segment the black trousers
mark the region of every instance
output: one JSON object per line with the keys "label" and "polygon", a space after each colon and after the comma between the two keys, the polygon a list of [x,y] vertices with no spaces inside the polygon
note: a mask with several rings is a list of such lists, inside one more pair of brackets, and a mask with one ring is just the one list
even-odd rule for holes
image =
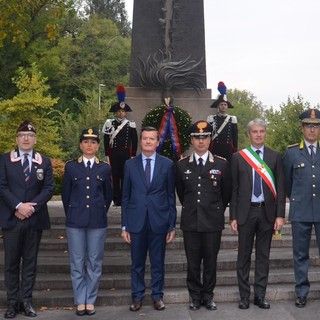
{"label": "black trousers", "polygon": [[126,160],[130,159],[130,153],[131,153],[129,148],[118,148],[120,149],[115,148],[110,150],[110,162],[112,171],[113,193],[113,200],[115,204],[119,205],[121,204],[122,194],[122,187],[124,175],[124,167]]}
{"label": "black trousers", "polygon": [[263,297],[265,296],[269,272],[269,257],[274,224],[269,222],[266,217],[265,211],[265,207],[250,207],[250,210],[248,218],[245,224],[238,226],[238,232],[239,236],[238,241],[238,248],[237,271],[238,282],[240,297],[245,298],[249,298],[250,294],[250,288],[249,277],[251,262],[251,255],[255,239],[255,265],[254,288],[254,296],[259,297]]}
{"label": "black trousers", "polygon": [[[24,302],[27,301],[31,301],[33,288],[35,283],[36,276],[37,258],[39,246],[42,234],[42,230],[35,230],[30,228],[28,219],[21,221],[19,220],[16,226],[12,229],[2,229],[5,254],[5,284],[7,291],[7,299],[8,305],[16,304],[20,301]],[[21,282],[20,279],[20,271],[21,273]]]}
{"label": "black trousers", "polygon": [[221,238],[221,231],[213,232],[197,232],[183,231],[184,244],[187,260],[187,285],[190,296],[194,300],[209,300],[213,298],[213,293],[216,283],[216,272],[217,256],[220,248]]}

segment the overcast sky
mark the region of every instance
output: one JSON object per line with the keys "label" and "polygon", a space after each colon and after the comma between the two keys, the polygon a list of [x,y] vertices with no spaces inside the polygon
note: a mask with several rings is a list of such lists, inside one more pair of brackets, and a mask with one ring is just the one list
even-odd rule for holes
{"label": "overcast sky", "polygon": [[[248,90],[258,98],[264,105],[278,107],[282,102],[286,102],[288,97],[295,98],[299,94],[313,106],[320,104],[320,42],[319,38],[320,24],[320,0],[222,0],[204,0],[205,12],[206,46],[207,87],[212,90],[213,99],[218,95],[217,86],[218,81],[224,81],[227,87],[233,89]],[[133,0],[125,0],[130,21],[132,21]]]}

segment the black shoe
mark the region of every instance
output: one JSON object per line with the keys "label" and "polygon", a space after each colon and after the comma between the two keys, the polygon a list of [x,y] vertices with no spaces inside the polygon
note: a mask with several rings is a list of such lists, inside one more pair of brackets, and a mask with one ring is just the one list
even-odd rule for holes
{"label": "black shoe", "polygon": [[239,309],[248,309],[250,305],[249,298],[241,298],[240,302],[239,303]]}
{"label": "black shoe", "polygon": [[215,303],[212,299],[208,300],[205,300],[203,301],[204,305],[207,310],[217,310],[217,307]]}
{"label": "black shoe", "polygon": [[30,317],[36,317],[37,315],[36,311],[33,309],[32,304],[28,301],[24,301],[26,302],[22,302],[20,308],[21,311],[24,312],[25,316]]}
{"label": "black shoe", "polygon": [[15,304],[11,305],[8,305],[8,309],[6,311],[4,315],[4,318],[8,319],[15,318],[17,314],[17,308]]}
{"label": "black shoe", "polygon": [[259,308],[264,309],[270,309],[270,305],[265,298],[266,297],[255,297],[254,300],[254,304],[258,306]]}
{"label": "black shoe", "polygon": [[295,306],[299,308],[301,308],[305,307],[307,301],[307,297],[305,296],[301,296],[303,297],[297,297],[296,301],[295,302]]}
{"label": "black shoe", "polygon": [[193,299],[189,306],[190,311],[191,310],[195,310],[193,311],[198,310],[200,309],[200,300],[197,300]]}
{"label": "black shoe", "polygon": [[96,313],[95,309],[89,309],[91,310],[86,309],[85,311],[87,315],[91,316],[95,314]]}

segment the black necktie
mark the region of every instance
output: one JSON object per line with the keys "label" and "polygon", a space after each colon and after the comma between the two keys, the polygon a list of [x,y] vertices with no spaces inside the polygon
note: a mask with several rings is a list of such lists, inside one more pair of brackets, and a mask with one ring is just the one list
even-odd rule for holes
{"label": "black necktie", "polygon": [[151,160],[150,158],[146,158],[145,174],[146,178],[147,185],[150,186],[151,182]]}
{"label": "black necktie", "polygon": [[[261,187],[261,177],[255,169],[254,176],[254,194],[257,198],[258,197],[260,196],[262,192]],[[256,152],[258,155],[258,157],[261,151],[260,150],[256,150]]]}
{"label": "black necktie", "polygon": [[91,162],[89,161],[87,161],[87,164],[86,169],[89,171],[91,168]]}
{"label": "black necktie", "polygon": [[314,145],[309,145],[310,151],[310,155],[312,162],[313,162],[315,158]]}
{"label": "black necktie", "polygon": [[198,163],[199,173],[201,174],[202,173],[203,165],[203,159],[200,157],[199,156]]}

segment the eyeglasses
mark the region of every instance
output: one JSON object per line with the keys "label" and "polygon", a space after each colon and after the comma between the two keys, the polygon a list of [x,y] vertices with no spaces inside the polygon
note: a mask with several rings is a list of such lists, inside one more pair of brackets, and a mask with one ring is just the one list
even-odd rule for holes
{"label": "eyeglasses", "polygon": [[304,124],[303,127],[310,128],[308,129],[315,128],[313,129],[319,128],[319,124]]}
{"label": "eyeglasses", "polygon": [[17,134],[17,137],[25,139],[27,138],[30,139],[35,137],[37,135],[33,134],[24,134],[21,133]]}

